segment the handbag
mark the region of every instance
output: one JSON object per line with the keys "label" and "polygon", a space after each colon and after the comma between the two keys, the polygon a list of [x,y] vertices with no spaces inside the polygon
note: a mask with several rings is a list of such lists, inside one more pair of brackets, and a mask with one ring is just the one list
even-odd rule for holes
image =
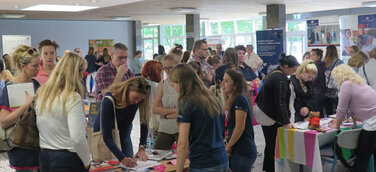
{"label": "handbag", "polygon": [[19,119],[15,125],[13,131],[11,132],[10,133],[9,137],[12,142],[20,147],[27,148],[35,149],[39,149],[40,148],[39,143],[39,133],[36,122],[36,113],[34,107],[34,99],[30,104],[28,108],[19,118]]}
{"label": "handbag", "polygon": [[[93,133],[92,134],[91,138],[87,139],[92,141],[91,142],[90,149],[92,153],[92,160],[95,161],[104,161],[116,159],[115,155],[114,155],[104,142],[102,132],[102,116],[105,114],[101,114],[100,117],[100,131]],[[116,114],[116,110],[115,106],[116,106],[114,99],[110,96],[105,96],[105,98],[107,98],[112,101],[113,106],[115,123],[115,127],[112,131],[112,137],[114,142],[121,151],[121,149],[120,138],[117,121]],[[103,105],[103,99],[102,101],[102,107]]]}
{"label": "handbag", "polygon": [[[330,98],[337,98],[338,96],[338,92],[340,91],[336,88],[327,88],[325,93],[325,97],[326,96]],[[331,67],[330,70],[329,74],[327,78],[328,81],[327,81],[326,85],[327,87],[330,81],[330,77],[333,69],[336,65],[336,64],[339,60],[337,59]]]}
{"label": "handbag", "polygon": [[2,127],[0,127],[0,153],[6,152],[14,148],[15,147],[17,147],[17,145],[16,145],[11,141],[9,137],[10,133],[14,130],[14,126],[15,125],[11,126],[5,129]]}

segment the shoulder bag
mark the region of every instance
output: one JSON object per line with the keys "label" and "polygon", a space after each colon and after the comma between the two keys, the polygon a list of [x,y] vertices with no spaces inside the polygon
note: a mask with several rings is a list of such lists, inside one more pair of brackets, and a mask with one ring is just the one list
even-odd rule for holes
{"label": "shoulder bag", "polygon": [[367,75],[365,69],[365,63],[363,63],[363,72],[368,85],[370,85]]}
{"label": "shoulder bag", "polygon": [[[102,130],[102,118],[104,114],[100,114],[100,131],[98,132],[92,133],[91,141],[91,145],[90,147],[92,154],[92,160],[95,161],[99,161],[112,160],[117,158],[115,156],[106,145],[103,139]],[[105,96],[105,98],[107,98],[112,101],[114,113],[114,119],[115,127],[112,131],[112,137],[114,142],[121,151],[121,149],[120,139],[118,127],[116,114],[116,110],[115,106],[116,106],[114,99],[110,96]],[[103,100],[102,102],[102,107],[103,105]]]}
{"label": "shoulder bag", "polygon": [[[325,91],[325,96],[329,97],[330,98],[334,98],[338,97],[338,89],[336,88],[327,88],[326,93]],[[330,69],[329,74],[327,78],[327,81],[326,86],[328,86],[328,84],[329,84],[332,71],[336,64],[339,60],[337,59],[333,64]]]}
{"label": "shoulder bag", "polygon": [[34,99],[30,104],[28,108],[19,118],[19,119],[15,125],[13,131],[9,134],[10,139],[12,142],[20,147],[27,148],[35,149],[39,149],[39,133],[36,122],[36,113],[34,107],[35,104]]}

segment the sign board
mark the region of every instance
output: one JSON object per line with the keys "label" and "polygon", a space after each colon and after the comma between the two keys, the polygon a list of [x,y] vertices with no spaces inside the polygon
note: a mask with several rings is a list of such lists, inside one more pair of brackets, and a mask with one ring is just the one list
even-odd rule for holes
{"label": "sign board", "polygon": [[21,45],[31,46],[31,36],[27,35],[2,35],[3,55],[4,54],[9,54],[11,55],[18,46]]}

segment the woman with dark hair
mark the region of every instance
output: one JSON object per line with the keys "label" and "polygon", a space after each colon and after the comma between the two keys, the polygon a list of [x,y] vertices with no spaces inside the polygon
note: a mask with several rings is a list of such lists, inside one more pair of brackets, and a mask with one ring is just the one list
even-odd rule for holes
{"label": "woman with dark hair", "polygon": [[335,45],[328,45],[326,49],[326,54],[323,61],[326,63],[325,78],[327,80],[325,80],[327,88],[325,94],[325,99],[323,103],[324,103],[325,110],[327,115],[335,114],[335,107],[337,107],[338,101],[338,90],[335,85],[333,77],[331,74],[333,69],[337,66],[344,63],[343,62],[340,58],[339,60],[338,56],[337,49]]}
{"label": "woman with dark hair", "polygon": [[322,61],[323,56],[323,52],[321,49],[315,48],[316,49],[312,49],[310,55],[311,61],[312,59],[315,64],[317,69],[317,74],[315,78],[313,78],[312,82],[312,86],[314,90],[316,106],[316,110],[320,111],[320,117],[324,117],[324,106],[323,102],[325,99],[326,86],[325,77],[325,72],[326,68],[325,66],[325,62]]}
{"label": "woman with dark hair", "polygon": [[310,59],[310,52],[305,52],[303,56],[302,61]]}
{"label": "woman with dark hair", "polygon": [[[88,72],[88,76],[86,78],[86,87],[88,92],[90,96],[94,96],[93,91],[94,93],[95,84],[96,68],[96,57],[94,55],[94,49],[93,47],[89,47],[88,53],[85,57],[86,63],[87,61],[87,66],[86,71]],[[93,87],[91,87],[91,79],[93,79]]]}
{"label": "woman with dark hair", "polygon": [[104,64],[101,66],[108,64],[111,60],[111,56],[107,48],[104,48],[103,51],[102,55],[98,61],[97,62],[97,63],[101,62]]}
{"label": "woman with dark hair", "polygon": [[291,114],[289,106],[292,93],[290,89],[288,76],[294,74],[299,66],[298,62],[294,56],[286,56],[285,54],[281,54],[281,57],[278,62],[278,67],[273,71],[267,75],[262,88],[259,94],[256,99],[257,104],[254,108],[255,115],[256,119],[262,126],[263,131],[266,144],[264,154],[263,170],[269,172],[274,172],[274,158],[276,138],[278,128],[283,126],[288,129],[294,128],[291,119],[290,121]]}
{"label": "woman with dark hair", "polygon": [[228,134],[227,141],[226,150],[230,159],[230,169],[234,172],[241,172],[246,171],[250,172],[255,161],[257,156],[257,152],[256,147],[254,141],[254,133],[252,123],[252,111],[250,103],[248,100],[248,91],[246,82],[243,75],[239,72],[235,70],[230,69],[226,71],[221,86],[222,92],[224,96],[226,104],[225,109],[229,112],[228,117]]}
{"label": "woman with dark hair", "polygon": [[191,52],[190,51],[186,51],[183,53],[183,57],[182,55],[180,62],[183,63],[187,63],[190,57]]}

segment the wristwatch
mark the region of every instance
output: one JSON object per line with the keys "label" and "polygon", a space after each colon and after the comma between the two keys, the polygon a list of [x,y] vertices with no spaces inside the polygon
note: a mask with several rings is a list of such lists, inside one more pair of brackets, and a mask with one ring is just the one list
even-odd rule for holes
{"label": "wristwatch", "polygon": [[167,119],[168,119],[166,114],[165,116],[164,114],[164,118]]}

